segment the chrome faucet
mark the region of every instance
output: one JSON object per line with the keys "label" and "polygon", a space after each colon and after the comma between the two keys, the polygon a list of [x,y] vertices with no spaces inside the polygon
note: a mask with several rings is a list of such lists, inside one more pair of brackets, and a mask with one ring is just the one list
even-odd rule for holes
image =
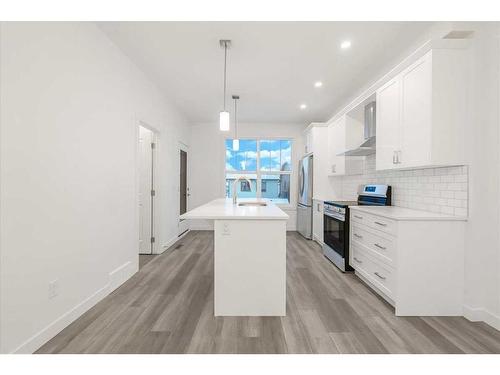
{"label": "chrome faucet", "polygon": [[236,205],[237,203],[237,195],[236,184],[241,180],[245,180],[249,183],[250,191],[252,185],[250,180],[247,178],[243,176],[238,176],[233,183],[232,189],[233,205]]}

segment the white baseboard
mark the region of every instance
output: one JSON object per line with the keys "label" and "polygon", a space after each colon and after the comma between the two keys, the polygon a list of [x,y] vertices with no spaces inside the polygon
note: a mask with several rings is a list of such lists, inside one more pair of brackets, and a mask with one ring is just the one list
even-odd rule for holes
{"label": "white baseboard", "polygon": [[131,261],[128,261],[114,270],[109,273],[108,293],[110,293],[120,286],[134,274],[139,270],[137,269],[132,269],[133,265]]}
{"label": "white baseboard", "polygon": [[489,311],[485,309],[481,308],[474,308],[464,305],[463,308],[464,317],[471,321],[475,322],[478,321],[482,321],[496,329],[500,331],[500,316],[496,315]]}
{"label": "white baseboard", "polygon": [[178,241],[188,234],[191,229],[187,229],[182,235],[173,237],[161,246],[161,252],[160,254],[164,252]]}
{"label": "white baseboard", "polygon": [[135,274],[138,270],[133,267],[133,262],[129,261],[109,273],[109,280],[107,284],[95,292],[87,298],[63,314],[58,318],[16,348],[10,353],[23,354],[29,354],[34,352],[95,305],[105,297]]}
{"label": "white baseboard", "polygon": [[323,246],[324,243],[315,235],[313,233],[313,240],[319,244],[321,246]]}

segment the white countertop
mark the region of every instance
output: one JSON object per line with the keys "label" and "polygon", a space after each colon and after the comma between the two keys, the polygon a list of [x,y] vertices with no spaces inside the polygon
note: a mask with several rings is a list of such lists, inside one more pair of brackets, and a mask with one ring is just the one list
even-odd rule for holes
{"label": "white countertop", "polygon": [[248,199],[242,198],[238,199],[238,203],[252,201],[266,202],[268,206],[243,206],[233,205],[232,198],[220,198],[191,210],[180,216],[181,219],[198,219],[221,220],[254,220],[258,219],[263,220],[286,220],[290,217],[276,205],[268,200],[264,199]]}
{"label": "white countertop", "polygon": [[364,212],[396,220],[424,220],[433,221],[437,220],[452,221],[466,221],[468,217],[454,216],[426,211],[393,206],[350,206],[349,208],[352,210]]}

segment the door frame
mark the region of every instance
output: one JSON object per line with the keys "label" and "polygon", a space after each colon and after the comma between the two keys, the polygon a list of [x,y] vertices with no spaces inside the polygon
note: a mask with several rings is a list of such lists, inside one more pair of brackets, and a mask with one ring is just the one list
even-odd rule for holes
{"label": "door frame", "polygon": [[[186,186],[187,190],[186,203],[186,211],[189,211],[189,199],[190,193],[189,175],[190,177],[189,170],[189,146],[183,142],[179,141],[179,145],[177,153],[179,158],[178,169],[178,177],[180,180],[180,152],[182,151],[186,152]],[[179,199],[178,200],[179,205],[177,210],[178,220],[178,236],[181,236],[189,231],[189,225],[188,221],[180,219],[180,197],[181,193],[180,188],[180,181],[178,181],[179,185],[178,186]],[[186,223],[184,224],[185,229],[183,229],[181,223]]]}
{"label": "door frame", "polygon": [[152,202],[152,223],[151,227],[152,231],[151,236],[155,238],[155,240],[152,244],[150,254],[159,254],[159,234],[158,230],[159,226],[159,200],[158,177],[158,160],[161,160],[158,156],[160,149],[159,145],[160,133],[157,129],[141,119],[134,122],[135,138],[135,171],[136,187],[135,191],[136,199],[136,220],[137,236],[136,240],[137,248],[137,254],[140,254],[139,242],[140,240],[140,222],[139,203],[140,181],[140,174],[139,141],[140,133],[139,126],[150,130],[153,134],[153,142],[155,145],[152,155],[152,172],[153,176],[152,181],[152,187],[155,192]]}

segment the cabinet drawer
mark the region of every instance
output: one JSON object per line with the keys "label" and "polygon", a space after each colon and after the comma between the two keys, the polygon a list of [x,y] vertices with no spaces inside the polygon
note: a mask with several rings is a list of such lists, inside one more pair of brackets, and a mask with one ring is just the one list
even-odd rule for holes
{"label": "cabinet drawer", "polygon": [[358,245],[353,244],[351,247],[352,251],[353,268],[355,268],[356,272],[365,278],[384,294],[388,297],[392,299],[394,298],[395,283],[395,272],[393,268],[367,255],[367,253]]}
{"label": "cabinet drawer", "polygon": [[395,221],[378,216],[354,210],[351,213],[351,221],[354,223],[360,223],[389,234],[395,235],[396,231],[396,225]]}
{"label": "cabinet drawer", "polygon": [[382,236],[367,226],[362,225],[353,222],[351,226],[351,239],[352,243],[358,243],[362,245],[376,258],[387,263],[390,266],[394,266],[396,254],[395,247],[395,238],[391,236]]}
{"label": "cabinet drawer", "polygon": [[395,273],[393,269],[378,261],[374,261],[372,264],[372,279],[375,285],[380,289],[388,296],[394,299]]}
{"label": "cabinet drawer", "polygon": [[352,245],[354,246],[351,246],[352,251],[351,252],[351,266],[358,272],[362,271],[360,272],[363,274],[367,274],[364,276],[368,277],[371,273],[371,269],[370,265],[371,261],[356,245]]}

